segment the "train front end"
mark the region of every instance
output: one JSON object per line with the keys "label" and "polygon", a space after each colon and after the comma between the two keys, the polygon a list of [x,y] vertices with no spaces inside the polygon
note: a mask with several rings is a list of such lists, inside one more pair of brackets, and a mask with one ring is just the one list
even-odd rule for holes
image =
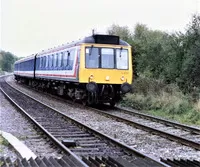
{"label": "train front end", "polygon": [[79,82],[81,83],[85,83],[87,93],[85,97],[85,101],[89,104],[95,104],[110,103],[111,106],[114,106],[116,102],[118,102],[124,94],[128,93],[131,89],[132,77],[133,72],[132,71],[132,54],[130,45],[124,41],[120,40],[118,36],[102,35],[93,36],[94,40],[94,43],[86,43],[81,45],[80,59]]}

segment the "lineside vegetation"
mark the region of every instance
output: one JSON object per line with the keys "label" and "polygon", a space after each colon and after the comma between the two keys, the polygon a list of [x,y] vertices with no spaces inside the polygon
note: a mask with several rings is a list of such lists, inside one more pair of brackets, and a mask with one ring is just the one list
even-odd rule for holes
{"label": "lineside vegetation", "polygon": [[157,30],[152,30],[145,25],[141,24],[136,25],[132,32],[127,26],[112,25],[108,30],[108,34],[118,35],[132,45],[133,49],[133,66],[135,76],[133,86],[133,92],[127,95],[122,102],[121,104],[138,109],[146,110],[146,112],[168,118],[174,119],[180,122],[184,123],[200,125],[200,58],[200,15],[198,14],[193,15],[190,23],[186,27],[184,32],[176,32],[170,33]]}
{"label": "lineside vegetation", "polygon": [[162,81],[163,80],[158,80],[151,78],[146,78],[142,76],[138,78],[137,78],[133,85],[134,92],[126,95],[121,103],[121,105],[131,107],[153,115],[163,117],[169,119],[175,120],[181,123],[200,125],[200,100],[196,101],[193,101],[193,97],[188,94],[183,94],[183,93],[176,84],[167,84]]}

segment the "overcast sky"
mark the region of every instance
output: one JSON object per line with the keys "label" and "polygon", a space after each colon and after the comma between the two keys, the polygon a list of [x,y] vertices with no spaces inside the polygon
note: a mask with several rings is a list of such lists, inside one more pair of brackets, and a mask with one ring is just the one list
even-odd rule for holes
{"label": "overcast sky", "polygon": [[200,0],[121,0],[1,0],[1,24],[0,49],[6,50],[11,52],[18,56],[27,56],[33,53],[74,40],[78,39],[85,36],[90,35],[93,28],[98,32],[106,32],[106,28],[113,24],[118,24],[122,26],[128,26],[132,31],[136,23],[141,23],[146,24],[149,28],[161,30],[169,32],[178,31],[183,31],[191,19],[192,14],[196,13],[200,13]]}

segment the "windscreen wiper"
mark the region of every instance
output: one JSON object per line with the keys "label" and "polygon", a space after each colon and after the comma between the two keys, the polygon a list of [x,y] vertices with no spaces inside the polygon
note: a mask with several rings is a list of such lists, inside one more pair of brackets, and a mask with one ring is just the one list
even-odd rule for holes
{"label": "windscreen wiper", "polygon": [[121,54],[123,49],[121,46],[120,51],[120,56],[121,58]]}
{"label": "windscreen wiper", "polygon": [[92,53],[93,45],[91,45],[91,47],[89,51],[89,57]]}

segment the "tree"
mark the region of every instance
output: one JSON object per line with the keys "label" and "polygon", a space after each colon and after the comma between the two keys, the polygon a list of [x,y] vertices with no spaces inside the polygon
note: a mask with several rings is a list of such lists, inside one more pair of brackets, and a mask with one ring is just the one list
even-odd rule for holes
{"label": "tree", "polygon": [[193,91],[191,90],[195,87],[199,87],[200,88],[200,46],[200,15],[194,15],[192,19],[192,21],[188,26],[188,28],[185,37],[183,41],[184,51],[184,59],[182,67],[182,72],[180,78],[179,84],[184,90],[189,91]]}
{"label": "tree", "polygon": [[6,71],[9,72],[13,71],[13,65],[14,63],[18,58],[11,53],[9,52],[1,51],[0,54],[0,67],[2,71]]}
{"label": "tree", "polygon": [[137,50],[136,58],[137,64],[137,70],[146,75],[150,77],[154,77],[158,78],[163,69],[162,65],[163,61],[164,55],[162,55],[163,45],[163,41],[166,36],[166,34],[160,31],[155,31],[148,29],[146,25],[141,24],[137,24],[135,27],[134,31],[133,40],[135,45],[135,49]]}
{"label": "tree", "polygon": [[107,33],[110,35],[116,35],[118,36],[123,40],[129,43],[131,43],[131,38],[132,40],[131,35],[131,33],[128,27],[126,26],[121,26],[113,24],[113,25],[108,28]]}

